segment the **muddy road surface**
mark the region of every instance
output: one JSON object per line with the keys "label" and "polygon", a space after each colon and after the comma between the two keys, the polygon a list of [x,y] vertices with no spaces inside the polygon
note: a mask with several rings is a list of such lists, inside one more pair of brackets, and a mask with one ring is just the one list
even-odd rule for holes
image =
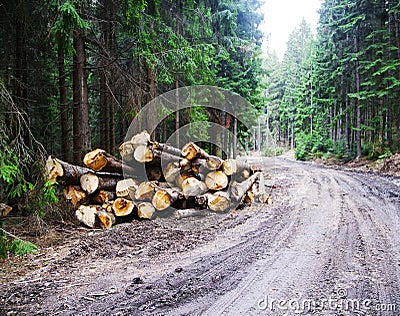
{"label": "muddy road surface", "polygon": [[398,180],[380,176],[335,170],[276,158],[263,160],[265,174],[273,180],[266,182],[271,188],[272,205],[246,207],[227,214],[210,214],[204,217],[196,217],[177,220],[171,217],[159,218],[153,221],[138,221],[105,231],[85,231],[60,246],[43,250],[26,263],[33,270],[22,278],[2,283],[0,291],[1,315],[214,315],[400,315],[400,188]]}

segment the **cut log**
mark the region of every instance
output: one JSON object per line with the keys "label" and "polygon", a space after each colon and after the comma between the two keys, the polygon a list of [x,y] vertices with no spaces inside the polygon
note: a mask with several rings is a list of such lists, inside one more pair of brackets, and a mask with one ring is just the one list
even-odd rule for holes
{"label": "cut log", "polygon": [[117,197],[121,197],[132,200],[134,199],[136,191],[139,185],[137,181],[131,178],[127,178],[127,179],[120,180],[117,182],[116,189],[116,193]]}
{"label": "cut log", "polygon": [[0,217],[4,217],[8,215],[11,212],[12,208],[12,207],[4,203],[0,203]]}
{"label": "cut log", "polygon": [[193,209],[180,209],[175,211],[175,217],[178,219],[186,218],[191,217],[200,216],[204,216],[208,213],[205,212],[205,210],[195,209],[191,208]]}
{"label": "cut log", "polygon": [[171,206],[173,203],[179,199],[183,199],[184,195],[180,192],[175,189],[169,188],[156,188],[157,192],[154,195],[152,201],[153,206],[158,210],[164,210]]}
{"label": "cut log", "polygon": [[47,177],[50,183],[54,183],[59,180],[64,181],[70,185],[79,185],[80,177],[84,174],[90,172],[91,170],[85,167],[78,166],[70,164],[59,159],[49,156],[46,162],[46,166],[45,166]]}
{"label": "cut log", "polygon": [[169,163],[168,163],[164,171],[164,175],[165,179],[168,183],[173,184],[177,178],[180,174],[180,167],[179,162],[171,162]]}
{"label": "cut log", "polygon": [[220,168],[222,164],[222,159],[216,156],[210,155],[193,142],[190,142],[183,147],[181,153],[182,156],[189,160],[192,160],[196,158],[202,158],[206,160],[208,168],[212,170],[215,170]]}
{"label": "cut log", "polygon": [[156,211],[152,203],[148,202],[142,202],[137,205],[138,210],[138,214],[139,218],[146,219],[151,219]]}
{"label": "cut log", "polygon": [[115,216],[119,217],[126,216],[130,215],[134,210],[136,206],[133,201],[122,198],[117,198],[114,202],[112,207],[114,212]]}
{"label": "cut log", "polygon": [[133,161],[134,159],[134,153],[135,149],[132,143],[130,142],[124,142],[124,143],[120,145],[119,150],[122,160],[126,162]]}
{"label": "cut log", "polygon": [[97,194],[93,196],[91,200],[93,201],[93,203],[99,204],[103,204],[113,200],[116,198],[116,193],[113,191],[100,190]]}
{"label": "cut log", "polygon": [[168,153],[175,156],[180,157],[181,154],[181,150],[180,149],[167,144],[155,142],[151,142],[151,146],[155,149],[157,149],[165,153]]}
{"label": "cut log", "polygon": [[181,172],[183,173],[180,173],[176,179],[176,183],[179,188],[182,189],[183,189],[183,183],[186,179],[191,178],[195,178],[194,175],[190,174],[186,172]]}
{"label": "cut log", "polygon": [[254,202],[255,198],[255,191],[256,181],[246,193],[242,201],[242,203],[247,204],[252,204]]}
{"label": "cut log", "polygon": [[148,145],[140,145],[135,149],[134,156],[134,157],[137,162],[144,163],[152,163],[153,167],[155,165],[161,167],[161,163],[164,166],[171,162],[179,161],[183,158],[176,156],[170,153],[159,150]]}
{"label": "cut log", "polygon": [[80,177],[80,184],[83,190],[89,194],[91,194],[101,189],[108,190],[115,190],[117,182],[122,178],[122,175],[118,175],[118,178],[114,177],[101,177],[96,174],[90,172],[86,174],[85,174]]}
{"label": "cut log", "polygon": [[83,161],[86,166],[95,171],[104,171],[114,173],[118,173],[128,175],[135,175],[135,169],[130,166],[123,164],[123,162],[119,160],[115,157],[107,153],[102,149],[96,149],[87,153],[84,158]]}
{"label": "cut log", "polygon": [[102,210],[103,209],[99,206],[89,205],[90,206],[82,205],[76,210],[76,216],[79,221],[85,225],[91,228],[95,228],[96,226],[96,213]]}
{"label": "cut log", "polygon": [[83,192],[79,186],[75,186],[69,185],[63,190],[63,194],[66,199],[70,201],[75,206],[73,207],[77,208],[83,204],[87,199],[87,195],[84,191]]}
{"label": "cut log", "polygon": [[224,172],[220,171],[214,171],[209,173],[208,173],[205,180],[205,183],[208,189],[213,190],[221,190],[227,187],[229,182],[229,180],[227,176]]}
{"label": "cut log", "polygon": [[99,211],[95,213],[95,215],[97,220],[96,223],[96,227],[97,225],[97,221],[99,227],[104,229],[108,229],[112,227],[116,220],[114,215],[111,213],[104,211]]}
{"label": "cut log", "polygon": [[140,183],[136,191],[135,195],[135,199],[141,201],[142,201],[146,200],[151,201],[155,193],[155,188],[157,187],[157,183],[154,181],[147,181]]}
{"label": "cut log", "polygon": [[183,181],[181,186],[183,194],[186,196],[184,197],[191,196],[196,196],[201,195],[208,191],[208,189],[205,183],[193,177],[189,177]]}
{"label": "cut log", "polygon": [[210,167],[206,160],[202,158],[196,158],[191,161],[191,170],[196,173],[206,173],[210,171],[210,170],[214,170],[217,168],[210,168]]}
{"label": "cut log", "polygon": [[135,149],[139,146],[144,145],[146,146],[150,141],[150,137],[149,133],[145,130],[146,131],[142,131],[142,132],[135,135],[131,138],[130,142],[133,146]]}
{"label": "cut log", "polygon": [[226,175],[230,176],[236,174],[241,173],[246,170],[249,174],[255,170],[255,167],[249,164],[247,160],[248,159],[239,159],[241,158],[235,159],[229,159],[231,158],[224,160],[222,164],[222,169]]}
{"label": "cut log", "polygon": [[257,181],[262,174],[261,172],[256,172],[255,174],[250,177],[246,180],[242,182],[234,184],[235,185],[232,184],[230,189],[232,198],[237,201],[241,201],[241,199],[245,196],[246,192],[250,189],[254,182]]}
{"label": "cut log", "polygon": [[226,192],[219,191],[212,194],[208,195],[208,208],[213,211],[220,212],[228,210],[230,207],[231,203],[229,194]]}
{"label": "cut log", "polygon": [[154,160],[154,154],[152,149],[146,145],[140,145],[135,149],[134,156],[135,160],[141,163],[150,162]]}
{"label": "cut log", "polygon": [[261,173],[258,179],[259,180],[255,182],[252,187],[252,191],[254,192],[254,199],[256,202],[264,204],[269,202],[269,196],[266,192],[265,187],[265,182],[264,175]]}

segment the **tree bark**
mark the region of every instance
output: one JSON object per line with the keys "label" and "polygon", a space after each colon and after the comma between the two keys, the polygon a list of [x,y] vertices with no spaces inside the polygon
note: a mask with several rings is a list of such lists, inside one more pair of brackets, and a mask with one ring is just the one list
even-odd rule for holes
{"label": "tree bark", "polygon": [[80,184],[83,190],[89,194],[92,194],[97,191],[102,189],[105,190],[111,190],[115,191],[117,183],[120,179],[121,178],[113,177],[108,177],[104,176],[102,177],[98,175],[91,172],[85,174],[80,177]]}
{"label": "tree bark", "polygon": [[[356,133],[356,142],[357,154],[357,158],[360,158],[362,154],[361,143],[361,106],[357,100],[356,101]],[[360,75],[359,62],[357,58],[355,61],[355,77],[356,93],[358,94],[360,91]],[[359,51],[359,46],[357,34],[355,35],[354,36],[354,42],[355,52],[358,53]],[[357,31],[358,33],[358,29],[357,27]]]}
{"label": "tree bark", "polygon": [[85,68],[86,60],[84,33],[84,29],[75,29],[73,32],[73,45],[75,50],[73,68],[73,100],[74,104],[73,109],[73,159],[75,164],[80,164],[84,154],[91,148],[91,135],[89,121],[89,110],[87,84],[87,76]]}
{"label": "tree bark", "polygon": [[66,161],[72,161],[71,145],[70,142],[69,131],[70,125],[68,115],[69,117],[69,107],[67,97],[66,72],[65,74],[65,64],[64,47],[60,42],[58,45],[58,64],[59,102],[60,115],[61,135],[61,158]]}

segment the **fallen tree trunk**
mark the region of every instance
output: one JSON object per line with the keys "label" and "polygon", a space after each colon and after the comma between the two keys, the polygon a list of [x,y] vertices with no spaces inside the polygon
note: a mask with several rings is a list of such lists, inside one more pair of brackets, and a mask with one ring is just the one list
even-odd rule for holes
{"label": "fallen tree trunk", "polygon": [[135,169],[131,166],[126,165],[115,157],[109,154],[103,149],[96,149],[87,153],[83,160],[84,164],[89,168],[95,171],[103,171],[113,173],[118,173],[133,176],[135,173]]}
{"label": "fallen tree trunk", "polygon": [[232,184],[230,188],[231,197],[237,201],[240,201],[251,187],[255,181],[256,181],[262,176],[262,172],[256,172],[256,173],[243,182],[237,183]]}
{"label": "fallen tree trunk", "polygon": [[91,194],[97,191],[102,189],[105,190],[115,190],[117,183],[122,177],[122,175],[118,175],[118,177],[113,176],[113,177],[104,176],[102,177],[97,174],[95,174],[91,172],[85,174],[80,177],[80,184],[83,190],[89,194]]}
{"label": "fallen tree trunk", "polygon": [[176,190],[177,189],[169,188],[156,188],[156,191],[152,199],[152,203],[155,208],[156,209],[160,211],[160,210],[164,210],[171,206],[171,205],[179,199],[183,199],[184,197],[183,193]]}
{"label": "fallen tree trunk", "polygon": [[214,170],[219,169],[222,165],[222,159],[216,156],[210,155],[193,142],[190,142],[183,147],[181,152],[182,156],[189,160],[192,160],[196,158],[202,158],[206,160],[207,166],[209,169]]}

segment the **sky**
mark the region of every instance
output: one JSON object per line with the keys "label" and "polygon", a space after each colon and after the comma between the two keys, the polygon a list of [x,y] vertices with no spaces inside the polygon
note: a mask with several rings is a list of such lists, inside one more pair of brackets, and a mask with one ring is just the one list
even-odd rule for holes
{"label": "sky", "polygon": [[317,12],[321,5],[321,0],[264,0],[265,2],[262,10],[264,14],[264,21],[261,28],[265,35],[265,36],[269,36],[268,46],[265,42],[263,47],[265,51],[271,52],[275,51],[280,60],[282,60],[290,33],[299,25],[304,17],[315,34],[319,16]]}

